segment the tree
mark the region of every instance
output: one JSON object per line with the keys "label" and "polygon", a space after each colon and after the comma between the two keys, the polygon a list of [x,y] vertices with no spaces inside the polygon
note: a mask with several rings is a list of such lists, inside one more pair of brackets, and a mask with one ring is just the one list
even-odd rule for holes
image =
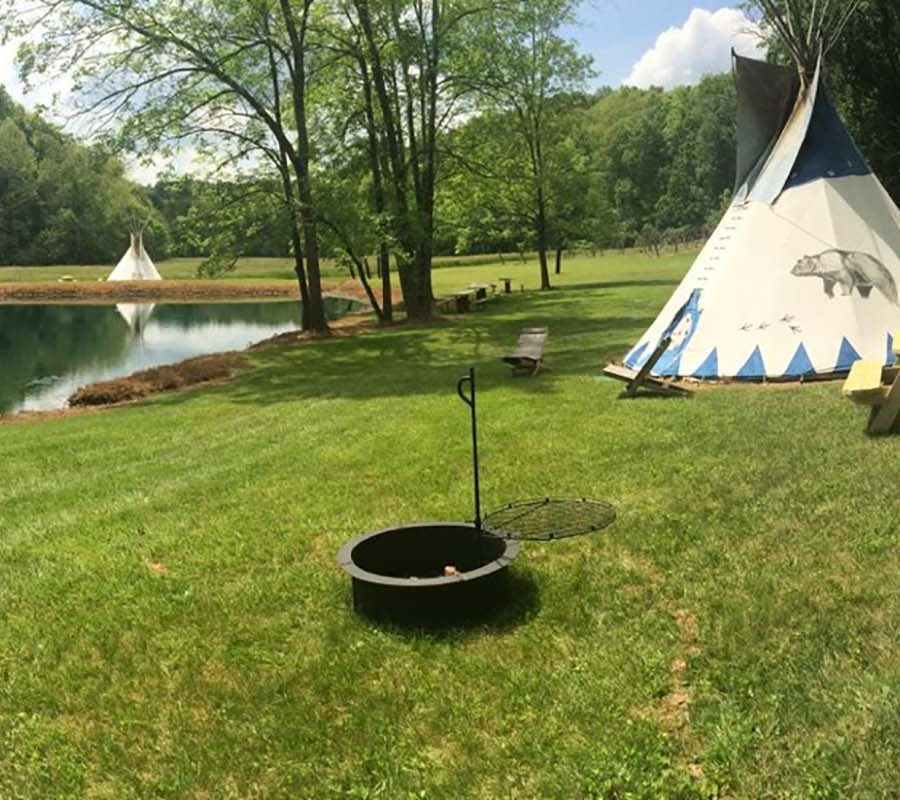
{"label": "tree", "polygon": [[[50,69],[73,72],[87,99],[86,109],[100,125],[124,118],[117,132],[119,143],[134,149],[150,149],[191,139],[230,145],[229,162],[234,165],[251,155],[267,157],[281,180],[284,203],[292,222],[296,271],[303,304],[304,326],[320,332],[327,330],[321,286],[317,214],[311,175],[308,103],[310,73],[315,51],[310,35],[315,0],[293,3],[289,0],[179,0],[148,0],[139,4],[126,0],[38,0],[33,6],[41,14],[44,36],[39,44],[25,47],[19,58],[26,78]],[[19,34],[31,21],[14,15],[15,0],[2,0],[8,10],[5,31]]]}
{"label": "tree", "polygon": [[435,190],[437,170],[437,137],[442,125],[452,118],[453,102],[445,72],[455,33],[468,12],[462,4],[444,0],[415,0],[405,3],[388,0],[351,0],[344,8],[345,17],[358,44],[357,55],[364,93],[365,115],[372,151],[370,163],[376,192],[383,190],[382,198],[396,248],[399,274],[407,314],[416,320],[431,317],[433,297],[431,271],[433,253]]}
{"label": "tree", "polygon": [[573,21],[578,4],[572,0],[533,0],[527,3],[500,3],[488,14],[478,18],[472,26],[477,43],[478,67],[472,73],[484,109],[510,114],[511,132],[524,146],[531,201],[531,217],[539,257],[542,289],[551,288],[548,261],[552,225],[550,203],[551,183],[558,180],[563,161],[550,155],[555,140],[559,142],[560,126],[554,124],[560,96],[582,89],[591,72],[589,58],[578,53],[575,45],[562,39],[558,31],[562,26]]}
{"label": "tree", "polygon": [[38,197],[36,189],[37,160],[24,134],[12,118],[0,121],[0,263],[14,263],[17,257],[28,249],[35,234],[38,217]]}
{"label": "tree", "polygon": [[635,245],[640,232],[647,226],[656,226],[655,207],[661,194],[668,149],[663,133],[666,112],[664,92],[660,89],[642,90],[626,86],[618,91],[604,94],[589,112],[588,135],[591,141],[591,169],[596,178],[599,193],[615,221],[611,243],[621,246]]}
{"label": "tree", "polygon": [[664,95],[665,113],[662,130],[666,156],[660,178],[660,192],[654,209],[655,225],[661,232],[701,225],[706,221],[717,200],[723,193],[730,194],[734,182],[736,139],[736,96],[731,75],[724,74],[705,78],[696,86],[678,88]]}

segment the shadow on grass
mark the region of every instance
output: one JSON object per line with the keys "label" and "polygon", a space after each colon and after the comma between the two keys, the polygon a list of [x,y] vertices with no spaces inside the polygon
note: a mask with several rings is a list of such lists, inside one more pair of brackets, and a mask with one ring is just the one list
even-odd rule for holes
{"label": "shadow on grass", "polygon": [[[605,316],[604,311],[615,306],[602,294],[562,289],[546,293],[530,293],[497,302],[493,308],[449,321],[392,327],[365,334],[285,345],[253,354],[260,368],[247,372],[232,383],[215,389],[225,400],[240,404],[265,405],[299,400],[336,398],[363,399],[453,393],[458,378],[471,366],[477,367],[480,389],[511,388],[526,395],[553,393],[558,378],[571,375],[595,375],[610,359],[623,355],[653,319],[643,314],[632,316]],[[537,377],[513,378],[510,367],[500,360],[514,349],[521,329],[546,325],[551,332],[544,352],[545,368]],[[169,396],[160,402],[176,404],[188,400],[187,394]]]}
{"label": "shadow on grass", "polygon": [[451,623],[437,622],[429,625],[386,622],[366,617],[367,622],[402,638],[426,638],[445,641],[464,639],[477,636],[508,633],[512,631],[534,617],[540,610],[540,598],[537,584],[529,572],[513,567],[509,573],[507,598],[476,618],[466,622],[455,622]]}
{"label": "shadow on grass", "polygon": [[[597,376],[608,361],[622,357],[654,319],[642,311],[624,316],[616,298],[601,292],[567,287],[549,292],[530,292],[502,297],[484,310],[461,317],[424,324],[398,325],[365,333],[281,345],[250,354],[256,366],[229,383],[208,389],[223,401],[240,405],[263,406],[313,399],[346,399],[357,400],[432,395],[453,395],[458,380],[470,366],[476,367],[480,390],[502,389],[526,396],[555,393],[560,379],[572,375]],[[510,366],[500,360],[513,351],[522,328],[545,326],[551,331],[544,351],[544,369],[536,376],[514,377]],[[191,392],[165,395],[156,401],[166,405],[178,405],[191,400]]]}
{"label": "shadow on grass", "polygon": [[622,281],[594,282],[566,284],[552,291],[564,291],[572,289],[581,290],[588,290],[633,289],[657,287],[676,287],[680,284],[682,279],[657,279]]}

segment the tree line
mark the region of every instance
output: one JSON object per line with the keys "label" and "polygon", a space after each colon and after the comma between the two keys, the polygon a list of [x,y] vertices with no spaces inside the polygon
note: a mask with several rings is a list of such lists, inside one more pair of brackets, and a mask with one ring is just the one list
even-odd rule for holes
{"label": "tree line", "polygon": [[[432,310],[431,263],[435,254],[537,248],[543,287],[550,287],[552,257],[573,246],[602,247],[675,243],[701,237],[729,199],[734,170],[735,97],[729,76],[711,76],[695,87],[588,91],[593,65],[561,32],[574,18],[574,0],[249,0],[147,0],[139,4],[117,0],[35,0],[43,15],[43,39],[26,47],[19,62],[28,77],[65,69],[82,85],[85,111],[109,137],[111,145],[135,152],[166,152],[188,141],[232,176],[220,182],[163,182],[145,193],[121,179],[121,166],[97,145],[84,151],[106,155],[106,176],[131,198],[118,207],[151,206],[167,253],[212,255],[219,262],[262,248],[292,256],[308,329],[326,330],[321,293],[321,258],[338,256],[360,276],[381,319],[392,319],[391,283],[398,278],[408,316],[426,318]],[[877,67],[896,52],[896,39],[886,52],[882,30],[892,30],[900,0],[867,0],[829,61],[839,100],[876,169],[897,157],[890,138],[895,113],[882,107],[893,86]],[[32,242],[32,259],[49,257],[35,232],[44,222],[29,230],[11,227],[19,243]],[[25,33],[30,21],[14,13],[13,0],[0,0],[10,11],[3,24],[9,33]],[[382,280],[379,297],[366,280],[369,259]],[[73,259],[75,250],[57,246],[54,260]],[[23,148],[21,136],[7,132],[8,149]]]}
{"label": "tree line", "polygon": [[[551,104],[544,150],[548,174],[543,198],[547,249],[622,247],[696,239],[716,212],[733,179],[734,97],[730,79],[723,74],[675,91],[624,89],[565,95]],[[125,180],[122,163],[105,148],[84,146],[0,94],[0,264],[107,263],[121,255],[129,226],[139,219],[149,220],[148,248],[156,258],[189,257],[290,256],[291,224],[274,181],[261,177],[211,181],[185,177],[161,180],[149,188]],[[442,161],[435,191],[434,255],[534,251],[536,236],[530,194],[529,157],[506,132],[512,123],[505,115],[483,112],[445,134],[439,140]],[[329,218],[321,237],[323,253],[355,267],[378,257],[379,222],[367,204],[371,178],[362,162],[334,162],[319,178],[328,189]],[[33,177],[40,170],[69,182],[70,191],[45,192]],[[23,196],[59,200],[56,205],[22,202]],[[59,232],[59,219],[70,222],[71,236]],[[89,204],[82,200],[82,188],[91,194]]]}

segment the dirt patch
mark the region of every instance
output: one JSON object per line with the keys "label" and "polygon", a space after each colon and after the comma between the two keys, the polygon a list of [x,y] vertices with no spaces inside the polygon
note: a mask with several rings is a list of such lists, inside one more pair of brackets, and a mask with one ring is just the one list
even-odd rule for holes
{"label": "dirt patch", "polygon": [[[298,284],[288,280],[270,283],[255,283],[247,281],[209,280],[163,280],[157,281],[88,282],[0,283],[0,304],[108,303],[125,302],[179,302],[277,298],[299,299]],[[333,294],[368,304],[368,299],[362,286],[353,279],[323,282],[323,295]],[[402,301],[400,290],[393,291],[395,305]]]}
{"label": "dirt patch", "polygon": [[700,654],[699,641],[699,628],[696,616],[689,610],[681,608],[671,608],[670,612],[674,618],[679,630],[679,639],[675,654],[669,668],[671,678],[671,691],[661,699],[658,711],[658,716],[663,727],[678,740],[686,757],[686,767],[693,777],[700,779],[703,774],[702,765],[692,757],[698,750],[698,744],[692,732],[690,724],[690,710],[693,699],[687,676],[689,660]]}
{"label": "dirt patch", "polygon": [[235,353],[227,353],[189,359],[178,364],[166,365],[132,374],[122,378],[91,384],[77,390],[68,400],[70,407],[89,406],[104,406],[137,400],[162,392],[231,378],[245,363],[243,357]]}
{"label": "dirt patch", "polygon": [[110,282],[20,283],[0,284],[0,303],[28,303],[95,302],[107,303],[120,302],[151,302],[167,300],[182,301],[207,301],[248,298],[298,298],[298,287],[289,281],[269,284],[229,281],[163,281]]}

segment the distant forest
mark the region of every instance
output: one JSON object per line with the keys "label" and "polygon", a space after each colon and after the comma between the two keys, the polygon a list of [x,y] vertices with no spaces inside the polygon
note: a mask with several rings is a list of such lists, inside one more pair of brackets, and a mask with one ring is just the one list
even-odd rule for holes
{"label": "distant forest", "polygon": [[[19,106],[0,87],[0,264],[103,263],[117,260],[126,245],[129,226],[148,220],[147,246],[155,258],[208,255],[218,251],[244,255],[288,256],[291,229],[278,197],[278,188],[264,181],[210,182],[185,178],[142,188],[125,178],[122,161],[101,146],[86,146]],[[730,77],[724,74],[675,91],[624,89],[566,97],[554,112],[558,128],[549,201],[556,245],[604,247],[672,239],[698,238],[729,197],[734,173],[735,97]],[[516,192],[516,166],[502,116],[480,115],[447,135],[436,195],[435,252],[440,255],[533,249],[532,224],[521,212]],[[341,244],[325,235],[325,254],[340,257]]]}
{"label": "distant forest", "polygon": [[[677,244],[702,238],[727,204],[733,188],[735,161],[735,95],[730,75],[724,73],[675,90],[621,88],[586,93],[572,88],[554,93],[543,110],[541,182],[546,217],[545,244],[549,250]],[[185,178],[140,187],[126,178],[122,160],[103,145],[86,145],[18,105],[0,86],[0,264],[114,263],[127,245],[127,229],[148,222],[146,245],[155,259],[184,256],[290,255],[293,229],[276,172],[259,172],[266,177],[214,182]],[[440,255],[533,250],[537,244],[532,193],[536,181],[522,152],[521,124],[512,105],[490,104],[439,133],[434,184],[433,254]],[[900,153],[895,132],[900,128],[900,73],[894,53],[900,34],[898,0],[869,0],[829,57],[829,83],[853,135],[894,198],[900,198]],[[325,125],[313,141],[322,255],[347,260],[366,252],[371,254],[393,235],[383,214],[373,213],[371,167],[364,141],[351,128]],[[572,67],[583,76],[584,65]]]}

